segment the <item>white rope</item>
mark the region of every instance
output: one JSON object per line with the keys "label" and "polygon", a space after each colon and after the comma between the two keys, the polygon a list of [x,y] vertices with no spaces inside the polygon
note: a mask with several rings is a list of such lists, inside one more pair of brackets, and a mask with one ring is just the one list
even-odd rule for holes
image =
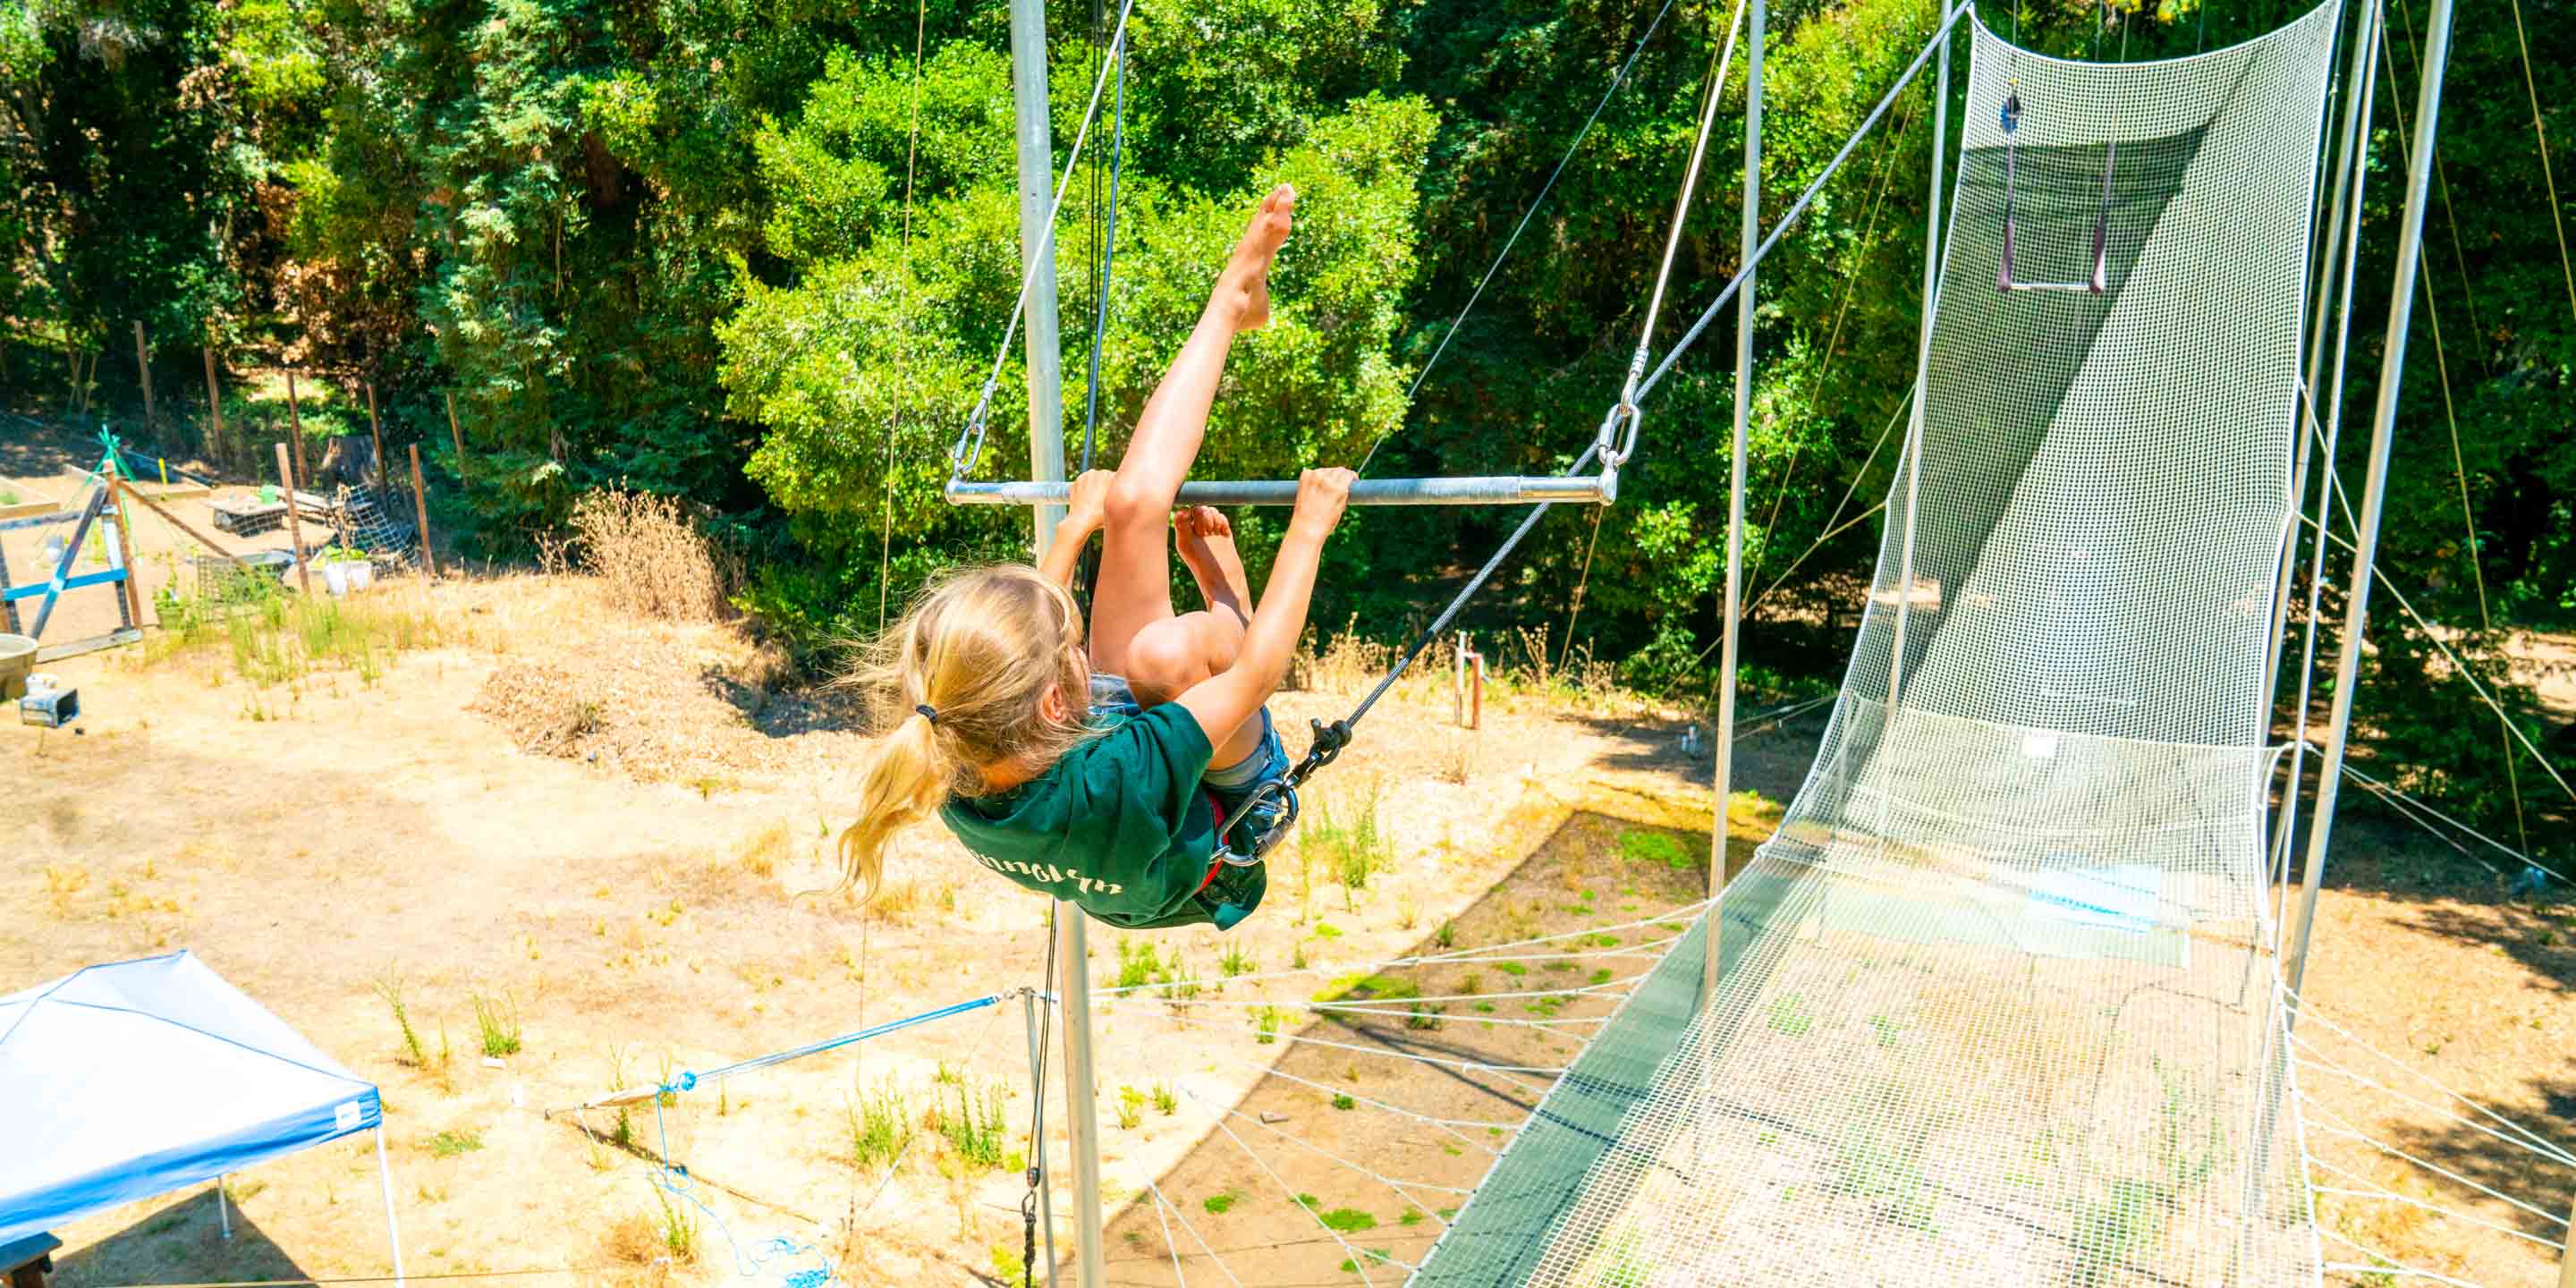
{"label": "white rope", "polygon": [[[2374,565],[2374,573],[2379,583],[2398,603],[2485,704],[2501,718],[2506,728],[2571,800],[2576,800],[2576,790],[2510,717],[2466,663],[2442,640],[2432,624],[2416,610],[2384,570]],[[2349,501],[2337,472],[2329,468],[2327,478],[2338,496],[2344,499],[2344,507],[2349,517]],[[2327,538],[2350,549],[2350,543],[2328,531]]]}
{"label": "white rope", "polygon": [[2503,1134],[2463,1116],[2389,1088],[2363,1075],[2355,1073],[2323,1057],[2316,1049],[2294,1033],[2294,1043],[2306,1048],[2311,1054],[2299,1062],[2306,1068],[2333,1073],[2361,1086],[2379,1091],[2418,1109],[2554,1163],[2576,1166],[2561,1154]]}
{"label": "white rope", "polygon": [[[1213,1124],[1240,1148],[1249,1160],[1277,1185],[1292,1204],[1305,1211],[1349,1256],[1365,1288],[1374,1288],[1374,1282],[1367,1273],[1369,1259],[1362,1256],[1313,1208],[1297,1201],[1297,1193],[1218,1116]],[[1198,1098],[1192,1093],[1193,1101]]]}
{"label": "white rope", "polygon": [[2284,984],[2279,990],[2297,1012],[2304,1023],[2320,1025],[2380,1061],[2425,1083],[2446,1097],[2468,1107],[2520,1135],[2540,1150],[2560,1161],[2576,1167],[2576,1153],[2509,1118],[2450,1088],[2428,1074],[2375,1048]]}
{"label": "white rope", "polygon": [[1410,1191],[1416,1189],[1458,1196],[1472,1195],[1473,1189],[1398,1179],[1361,1165],[1294,1135],[1284,1132],[1238,1109],[1215,1106],[1184,1087],[1184,1092],[1212,1112],[1239,1119],[1307,1152],[1375,1181],[1391,1190],[1408,1205],[1419,1207],[1424,1206]]}
{"label": "white rope", "polygon": [[1478,1120],[1444,1119],[1425,1114],[1370,1097],[1348,1088],[1309,1079],[1262,1064],[1216,1053],[1205,1053],[1222,1060],[1313,1089],[1347,1097],[1356,1102],[1433,1126],[1490,1155],[1499,1156],[1499,1152],[1458,1128],[1472,1127],[1501,1132],[1518,1131],[1523,1124]]}
{"label": "white rope", "polygon": [[1828,182],[1943,44],[1957,22],[1973,9],[1971,4],[1961,3],[1949,8],[1911,63],[1810,184],[1739,267],[1735,275],[1635,390],[1634,398],[1641,399],[1660,383],[1740,289],[1745,280],[1799,219]]}
{"label": "white rope", "polygon": [[2567,1218],[2558,1216],[2379,1141],[2357,1130],[2313,1097],[2301,1091],[2299,1099],[2334,1121],[2320,1127],[2330,1134],[2353,1140],[2410,1163],[2562,1227],[2570,1225]]}
{"label": "white rope", "polygon": [[2500,878],[2509,876],[2505,870],[2472,852],[2457,839],[2442,830],[2424,816],[2418,803],[2380,782],[2363,778],[2347,764],[2344,770],[2346,777],[2353,779],[2362,789],[2378,797],[2394,811],[2440,842],[2453,849],[2464,858]]}
{"label": "white rope", "polygon": [[1241,1281],[1224,1261],[1190,1223],[1184,1213],[1164,1196],[1150,1176],[1145,1182],[1149,1191],[1171,1208],[1174,1216],[1207,1256],[1236,1288],[1244,1288]]}
{"label": "white rope", "polygon": [[[1641,35],[1546,180],[1524,211],[1509,237],[1477,283],[1409,387],[1404,404],[1408,409],[1431,369],[1435,366],[1561,177],[1570,161],[1636,64],[1645,47],[1674,6],[1675,0],[1667,0]],[[1375,441],[1355,472],[1364,474],[1376,451],[1396,433],[1392,430]]]}
{"label": "white rope", "polygon": [[2436,1272],[2414,1268],[2333,1231],[2319,1230],[2321,1236],[2345,1245],[2373,1259],[2373,1263],[2324,1262],[2319,1266],[2322,1270],[2405,1276],[2425,1279],[2459,1288],[2484,1288],[2484,1286]]}
{"label": "white rope", "polygon": [[2359,1174],[2312,1157],[2309,1163],[2372,1188],[2366,1190],[2311,1184],[2313,1192],[2340,1197],[2395,1202],[2411,1206],[2448,1218],[2455,1219],[2537,1244],[2554,1252],[2560,1250],[2561,1245],[2500,1223],[2489,1221],[2431,1203],[2396,1193]]}
{"label": "white rope", "polygon": [[1326,1001],[1299,999],[1192,997],[1148,999],[1165,1005],[1322,1010],[1359,1010],[1398,1015],[1406,1012],[1386,1009],[1424,1003],[1540,997],[1620,996],[1607,990],[1648,977],[1641,975],[1614,979],[1597,985],[1575,985],[1560,989],[1457,994],[1378,999],[1369,998]]}
{"label": "white rope", "polygon": [[1155,1202],[1155,1212],[1170,1258],[1176,1281],[1180,1288],[1186,1288],[1186,1279],[1181,1267],[1176,1241],[1172,1238],[1170,1225],[1163,1212],[1169,1205],[1160,1191],[1148,1185]]}
{"label": "white rope", "polygon": [[[1506,1075],[1517,1073],[1555,1076],[1568,1072],[1566,1067],[1499,1065],[1473,1061],[1453,1060],[1378,1047],[1370,1047],[1284,1033],[1276,1035],[1280,1041],[1305,1044],[1471,1071],[1496,1074],[1506,1081],[1532,1093],[1543,1092],[1543,1088]],[[1214,1025],[1176,1014],[1171,1022],[1196,1028],[1223,1030],[1225,1026]]]}
{"label": "white rope", "polygon": [[2561,880],[2576,883],[2569,875],[2489,836],[2417,797],[2410,796],[2389,784],[2347,764],[2345,774],[2383,797],[2401,798],[2416,809],[2435,818],[2474,839],[2526,865],[2547,872]]}
{"label": "white rope", "polygon": [[1651,351],[1654,333],[1702,168],[1710,135],[1747,10],[1746,0],[1736,0],[1721,55],[1709,80],[1704,103],[1662,257],[1621,396],[1622,402],[1632,406]]}
{"label": "white rope", "polygon": [[[1612,949],[1571,951],[1515,956],[1485,956],[1491,953],[1668,924],[1677,920],[1694,920],[1715,901],[1702,900],[1647,917],[1609,925],[1434,954],[1381,959],[1371,963],[1329,963],[1238,975],[1214,982],[1220,984],[1291,978],[1333,977],[1370,974],[1431,965],[1468,965],[1506,961],[1540,961],[1640,955],[1676,942],[1684,936],[1677,935]],[[1119,997],[1174,987],[1172,981],[1114,987],[1095,991],[1094,999]]]}
{"label": "white rope", "polygon": [[[1125,32],[1135,0],[1122,0],[1118,21],[1091,94],[1051,202],[1043,231],[1023,273],[1023,278],[991,368],[970,422],[951,451],[952,474],[962,474],[982,452],[982,420],[998,382],[1040,268],[1051,263],[1057,222],[1112,70],[1124,66]],[[963,456],[969,434],[974,438],[974,457]]]}

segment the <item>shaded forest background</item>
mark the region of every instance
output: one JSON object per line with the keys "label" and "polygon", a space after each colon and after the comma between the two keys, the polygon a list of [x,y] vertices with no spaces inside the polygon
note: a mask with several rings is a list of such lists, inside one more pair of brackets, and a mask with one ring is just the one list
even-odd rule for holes
{"label": "shaded forest background", "polygon": [[[392,443],[418,442],[433,468],[438,521],[483,556],[522,558],[588,488],[617,485],[682,496],[749,568],[740,606],[805,651],[865,631],[938,567],[1022,551],[1026,513],[950,509],[937,499],[948,447],[998,350],[1019,279],[1005,6],[989,0],[0,0],[0,384],[11,412],[107,420],[249,472],[285,426],[276,374],[292,365],[324,393],[307,433],[364,428],[352,390],[372,384]],[[1137,0],[1105,328],[1093,334],[1106,170],[1078,175],[1059,230],[1068,440],[1079,443],[1095,346],[1099,442],[1112,458],[1257,193],[1284,179],[1301,189],[1300,229],[1278,272],[1279,325],[1241,345],[1203,457],[1206,474],[1256,478],[1369,457],[1372,475],[1547,472],[1585,445],[1624,372],[1729,4],[1624,0]],[[2557,762],[2576,762],[2576,741],[2506,662],[2518,633],[2576,626],[2576,299],[2533,116],[2554,146],[2576,132],[2576,5],[2510,0],[2460,10],[2381,564]],[[1929,147],[1928,92],[1918,85],[1765,267],[1752,443],[1748,660],[1763,695],[1832,685],[1878,534],[1865,512],[1885,493],[1914,352]],[[1708,692],[1719,620],[1732,340],[1721,328],[1660,389],[1616,509],[1559,511],[1472,623],[1482,630],[1539,629],[1637,687],[1692,701]],[[2567,853],[2566,799],[2527,755],[2508,773],[2496,723],[2415,623],[2381,610],[2359,712],[2373,756],[2417,789],[2550,856]],[[1815,175],[1931,30],[1932,0],[1785,0],[1770,16],[1763,185],[1771,218]],[[1388,638],[1421,621],[1517,515],[1489,510],[1361,511],[1331,546],[1316,622]],[[2378,367],[2426,0],[2389,0],[2346,400],[2360,424]],[[2159,58],[2245,39],[2294,15],[2288,3],[2105,9],[2049,0],[1987,21],[2065,56]],[[1742,72],[1725,91],[1712,174],[1688,218],[1662,344],[1721,287],[1736,261]],[[1069,146],[1101,50],[1102,13],[1085,0],[1052,6],[1057,157]],[[1004,359],[982,478],[1026,469],[1018,345]],[[1497,274],[1483,275],[1630,51],[1638,62]],[[235,434],[207,443],[202,350],[215,354]],[[148,336],[164,424],[144,427],[131,330]],[[1241,519],[1257,563],[1282,515]],[[2350,432],[2341,469],[2357,480],[2366,433]]]}

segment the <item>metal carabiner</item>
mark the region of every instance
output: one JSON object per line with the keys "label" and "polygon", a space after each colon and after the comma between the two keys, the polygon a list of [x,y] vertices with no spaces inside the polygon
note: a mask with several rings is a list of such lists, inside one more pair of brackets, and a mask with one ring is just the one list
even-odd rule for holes
{"label": "metal carabiner", "polygon": [[1600,460],[1606,470],[1616,471],[1630,458],[1637,444],[1643,413],[1628,392],[1623,392],[1622,399],[1606,413],[1597,433]]}
{"label": "metal carabiner", "polygon": [[974,470],[984,448],[990,405],[997,386],[989,379],[982,389],[977,402],[949,453],[952,464],[952,479],[963,478]]}

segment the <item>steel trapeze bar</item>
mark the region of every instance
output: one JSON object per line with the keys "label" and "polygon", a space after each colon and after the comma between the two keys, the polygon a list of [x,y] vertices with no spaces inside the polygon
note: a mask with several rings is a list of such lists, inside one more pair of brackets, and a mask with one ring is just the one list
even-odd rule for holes
{"label": "steel trapeze bar", "polygon": [[[1348,504],[1356,506],[1517,505],[1547,502],[1606,503],[1615,498],[1614,488],[1599,475],[1574,476],[1492,476],[1358,480],[1351,489]],[[1179,488],[1177,504],[1224,506],[1292,506],[1299,486],[1295,480],[1252,480],[1248,481],[1188,481]],[[972,482],[952,479],[945,488],[945,499],[952,504],[1023,505],[1065,504],[1070,497],[1070,484],[1061,482]]]}

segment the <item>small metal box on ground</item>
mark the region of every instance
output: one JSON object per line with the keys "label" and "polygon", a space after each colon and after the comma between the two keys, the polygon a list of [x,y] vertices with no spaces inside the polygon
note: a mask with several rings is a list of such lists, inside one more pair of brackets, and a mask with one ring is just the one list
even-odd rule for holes
{"label": "small metal box on ground", "polygon": [[31,692],[17,701],[21,723],[50,728],[65,727],[76,721],[80,713],[78,690],[70,688],[55,688]]}

